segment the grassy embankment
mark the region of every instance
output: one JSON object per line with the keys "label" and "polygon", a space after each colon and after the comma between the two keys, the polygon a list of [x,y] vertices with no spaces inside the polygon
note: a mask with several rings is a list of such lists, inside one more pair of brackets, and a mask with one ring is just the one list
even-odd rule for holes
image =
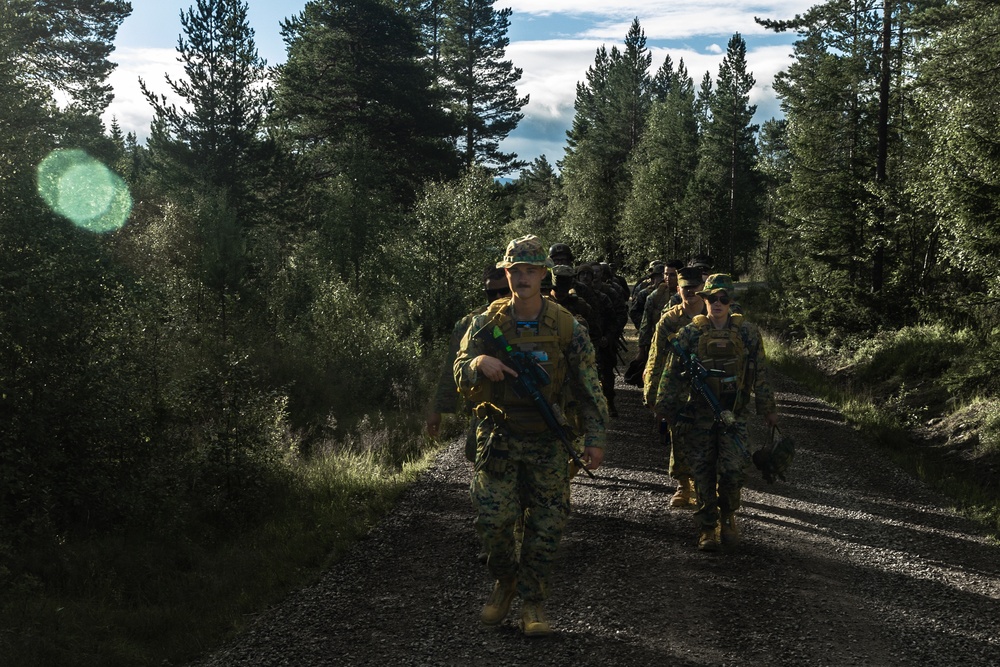
{"label": "grassy embankment", "polygon": [[[275,496],[265,516],[236,528],[223,529],[213,522],[194,523],[168,535],[155,525],[100,539],[68,540],[26,553],[4,554],[13,566],[0,574],[5,593],[0,602],[0,666],[66,665],[104,667],[178,664],[191,660],[241,629],[252,614],[281,599],[287,592],[308,583],[335,561],[389,510],[400,493],[430,461],[433,451],[414,458],[410,452],[421,449],[415,416],[405,426],[363,426],[351,441],[334,444],[326,453],[295,465],[285,488]],[[449,431],[457,433],[459,426],[449,421]]]}
{"label": "grassy embankment", "polygon": [[857,430],[886,451],[900,466],[925,481],[965,514],[980,522],[995,538],[1000,538],[1000,386],[993,376],[1000,367],[1000,343],[995,336],[967,329],[953,330],[940,323],[906,327],[873,335],[821,340],[805,337],[770,303],[766,295],[751,291],[742,298],[753,320],[762,326],[772,366],[838,408]]}

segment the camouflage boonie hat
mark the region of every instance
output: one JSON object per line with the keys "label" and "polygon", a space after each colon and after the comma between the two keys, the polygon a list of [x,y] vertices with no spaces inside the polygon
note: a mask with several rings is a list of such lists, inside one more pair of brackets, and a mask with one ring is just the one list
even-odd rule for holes
{"label": "camouflage boonie hat", "polygon": [[711,274],[708,278],[702,291],[697,292],[698,295],[703,296],[711,295],[724,290],[727,294],[732,295],[734,291],[733,281],[728,274]]}
{"label": "camouflage boonie hat", "polygon": [[532,264],[552,268],[555,264],[548,255],[547,251],[538,237],[533,235],[527,235],[511,241],[508,245],[503,259],[496,264],[497,268],[507,268],[517,264]]}

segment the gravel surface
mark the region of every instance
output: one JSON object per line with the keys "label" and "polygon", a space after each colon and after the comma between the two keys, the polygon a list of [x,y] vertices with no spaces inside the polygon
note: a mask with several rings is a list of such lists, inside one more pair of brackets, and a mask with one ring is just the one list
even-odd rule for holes
{"label": "gravel surface", "polygon": [[[638,388],[619,386],[619,418],[612,423],[608,453],[596,480],[577,477],[573,484],[574,511],[563,539],[561,556],[546,609],[558,632],[550,638],[526,640],[517,630],[518,603],[500,628],[482,627],[477,619],[492,583],[479,561],[468,490],[470,470],[458,441],[446,449],[380,525],[319,580],[256,618],[247,631],[198,665],[294,665],[617,665],[1000,665],[1000,550],[937,496],[867,446],[834,409],[779,377],[776,381],[783,431],[797,440],[797,452],[786,482],[767,485],[752,468],[740,514],[743,544],[732,552],[699,553],[691,511],[668,508],[673,486],[651,416],[641,408]],[[763,442],[762,419],[751,417],[751,444]]]}

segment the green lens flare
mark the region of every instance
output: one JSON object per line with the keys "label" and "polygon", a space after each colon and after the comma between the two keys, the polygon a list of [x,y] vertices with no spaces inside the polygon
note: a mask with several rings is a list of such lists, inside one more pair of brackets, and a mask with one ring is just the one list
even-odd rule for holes
{"label": "green lens flare", "polygon": [[38,167],[38,188],[40,196],[53,211],[67,218],[79,227],[98,233],[108,232],[121,228],[130,216],[132,201],[127,184],[115,173],[80,149],[59,149],[47,156]]}

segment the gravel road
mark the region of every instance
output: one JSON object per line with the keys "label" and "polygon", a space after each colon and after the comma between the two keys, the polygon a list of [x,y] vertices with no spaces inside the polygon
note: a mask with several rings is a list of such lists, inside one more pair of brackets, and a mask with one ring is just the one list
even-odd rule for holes
{"label": "gravel road", "polygon": [[[667,507],[673,487],[652,418],[641,407],[637,388],[619,386],[619,419],[613,420],[607,457],[595,480],[578,477],[573,484],[574,510],[562,543],[561,557],[546,610],[558,632],[550,638],[528,640],[516,630],[517,604],[501,628],[481,627],[477,616],[492,586],[478,553],[467,489],[470,469],[457,442],[448,447],[373,533],[315,583],[258,616],[246,632],[198,664],[206,666],[437,665],[901,665],[1000,665],[1000,549],[933,493],[867,446],[834,409],[778,377],[776,381],[783,431],[799,444],[788,481],[769,485],[752,469],[740,515],[744,543],[734,552],[708,554],[696,551],[692,512]],[[751,442],[762,443],[762,419],[753,417]]]}

